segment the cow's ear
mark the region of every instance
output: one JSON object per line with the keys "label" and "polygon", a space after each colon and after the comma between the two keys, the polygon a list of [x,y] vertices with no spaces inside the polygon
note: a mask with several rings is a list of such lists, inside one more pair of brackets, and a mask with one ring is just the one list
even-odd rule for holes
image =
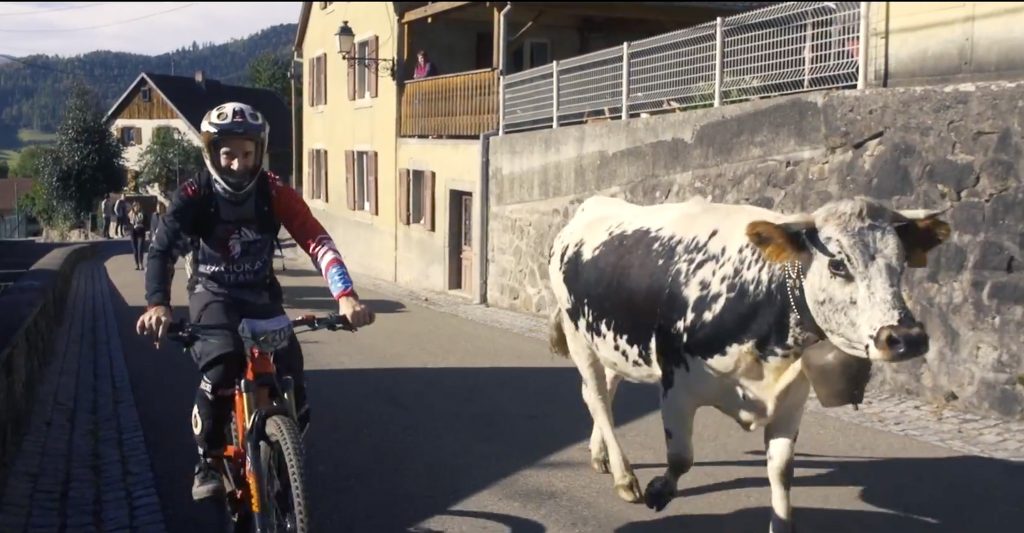
{"label": "cow's ear", "polygon": [[894,221],[895,230],[903,245],[906,256],[907,265],[912,268],[919,268],[927,266],[927,253],[949,238],[951,231],[949,224],[937,217],[945,211],[906,210],[908,211],[898,211]]}
{"label": "cow's ear", "polygon": [[755,221],[748,224],[746,234],[751,243],[762,251],[768,262],[785,263],[797,260],[804,249],[802,233],[815,227],[812,220],[798,220],[793,222],[777,223],[765,221]]}

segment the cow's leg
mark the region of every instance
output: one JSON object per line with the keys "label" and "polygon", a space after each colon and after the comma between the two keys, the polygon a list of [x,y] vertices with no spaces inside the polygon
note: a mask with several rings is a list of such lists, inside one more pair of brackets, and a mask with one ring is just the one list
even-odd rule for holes
{"label": "cow's leg", "polygon": [[[599,473],[609,473],[609,458],[606,446],[599,427],[595,422],[593,429],[589,447],[592,457],[592,467]],[[618,386],[622,379],[620,375],[613,371],[605,368],[607,395],[607,401],[609,416],[613,429],[614,425],[613,403],[616,391]]]}
{"label": "cow's leg", "polygon": [[614,434],[608,400],[609,395],[604,366],[583,339],[570,328],[566,328],[566,337],[570,355],[580,372],[582,379],[582,396],[590,412],[596,428],[598,428],[608,454],[610,468],[618,495],[627,502],[639,502],[642,496],[638,482]]}
{"label": "cow's leg", "polygon": [[[694,452],[692,435],[695,415],[698,405],[697,401],[686,388],[677,383],[666,390],[663,389],[661,407],[667,454],[667,467],[663,475],[653,478],[645,490],[645,502],[648,507],[660,512],[675,496],[679,478],[690,470],[694,462]],[[679,370],[670,368],[665,371],[677,371]]]}
{"label": "cow's leg", "polygon": [[766,450],[767,471],[771,489],[772,516],[770,526],[770,533],[790,533],[794,531],[790,493],[791,486],[794,475],[794,448],[809,391],[809,383],[805,379],[793,384],[785,400],[778,407],[773,420],[765,427],[764,438]]}

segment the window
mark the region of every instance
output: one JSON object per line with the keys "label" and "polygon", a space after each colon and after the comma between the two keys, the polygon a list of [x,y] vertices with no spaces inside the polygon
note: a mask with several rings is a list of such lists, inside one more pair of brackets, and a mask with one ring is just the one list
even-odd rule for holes
{"label": "window", "polygon": [[120,127],[119,139],[122,146],[126,146],[142,145],[142,133],[141,128],[126,126],[121,128]]}
{"label": "window", "polygon": [[537,67],[551,62],[550,42],[546,39],[528,39],[519,47],[514,50],[512,56],[512,71],[519,71]]}
{"label": "window", "polygon": [[356,198],[355,202],[356,210],[364,210],[369,211],[369,204],[367,164],[368,152],[356,151],[354,156],[355,158],[355,172],[354,176],[356,191]]}
{"label": "window", "polygon": [[346,155],[346,177],[348,197],[347,203],[349,210],[360,211],[365,211],[373,215],[378,215],[377,200],[377,151],[365,151],[347,150]]}
{"label": "window", "polygon": [[151,89],[147,86],[141,88],[140,95],[142,102],[151,102]]}
{"label": "window", "polygon": [[310,84],[309,89],[309,105],[312,107],[326,105],[327,99],[326,52],[317,56],[310,58],[309,71],[309,78]]}
{"label": "window", "polygon": [[[357,90],[356,94],[358,99],[369,98],[369,88],[368,77],[370,73],[369,63],[365,61],[360,61],[356,68],[356,80]],[[369,41],[364,40],[355,44],[357,57],[365,58],[369,58]]]}
{"label": "window", "polygon": [[524,68],[527,69],[544,65],[551,62],[550,55],[550,42],[546,40],[530,39],[525,42],[524,48],[525,52],[524,57],[525,61]]}
{"label": "window", "polygon": [[[361,100],[378,97],[378,66],[367,61],[348,59],[348,100]],[[372,36],[368,38],[354,43],[351,52],[352,56],[362,58],[378,58],[378,36]]]}
{"label": "window", "polygon": [[323,149],[310,149],[307,154],[309,173],[309,198],[326,202],[328,198],[327,191],[327,151]]}
{"label": "window", "polygon": [[410,215],[409,217],[410,223],[419,224],[424,224],[424,184],[425,172],[420,170],[412,170],[410,176],[409,197]]}
{"label": "window", "polygon": [[431,171],[408,169],[399,169],[399,214],[401,223],[405,225],[418,224],[423,226],[430,231],[434,231],[434,193],[435,173]]}

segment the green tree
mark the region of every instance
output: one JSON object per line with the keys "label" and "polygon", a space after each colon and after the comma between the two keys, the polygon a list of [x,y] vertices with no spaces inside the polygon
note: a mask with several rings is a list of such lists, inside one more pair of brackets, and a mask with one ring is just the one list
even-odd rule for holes
{"label": "green tree", "polygon": [[10,171],[7,161],[0,161],[0,179],[4,179],[8,178]]}
{"label": "green tree", "polygon": [[34,145],[26,148],[21,151],[15,164],[11,169],[11,175],[17,177],[38,179],[40,176],[42,162],[48,153],[52,151],[51,147],[39,145]]}
{"label": "green tree", "polygon": [[144,150],[140,156],[140,171],[137,184],[141,187],[156,186],[162,195],[176,188],[179,177],[186,178],[190,177],[201,170],[205,165],[200,148],[188,140],[179,130],[172,128],[160,128],[155,131],[152,141]]}
{"label": "green tree", "polygon": [[58,129],[56,143],[53,149],[43,157],[40,165],[39,194],[37,198],[36,215],[43,224],[59,232],[67,230],[76,222],[93,212],[96,201],[105,193],[120,189],[123,172],[123,148],[103,122],[103,115],[94,92],[77,83],[72,88],[62,123]]}
{"label": "green tree", "polygon": [[280,96],[286,105],[290,105],[290,92],[289,65],[288,60],[272,53],[264,53],[253,60],[248,66],[249,84],[254,87],[271,90]]}

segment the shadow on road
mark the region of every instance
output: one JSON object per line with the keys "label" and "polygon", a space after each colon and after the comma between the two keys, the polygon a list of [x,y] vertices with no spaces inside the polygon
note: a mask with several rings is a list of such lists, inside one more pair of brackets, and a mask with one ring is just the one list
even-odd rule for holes
{"label": "shadow on road", "polygon": [[[286,307],[290,308],[311,309],[317,311],[338,311],[338,302],[333,298],[325,282],[322,286],[292,286],[286,287],[284,293]],[[379,299],[362,299],[359,301],[378,314],[385,314],[400,313],[406,311],[406,306],[401,302],[393,300]]]}
{"label": "shadow on road", "polygon": [[[1024,483],[1024,464],[975,456],[932,458],[862,458],[830,457],[798,453],[794,464],[798,471],[793,483],[794,520],[801,531],[896,533],[980,531],[1006,533],[1018,531],[1024,520]],[[770,508],[747,509],[726,515],[677,515],[649,521],[633,523],[616,530],[621,533],[638,533],[659,531],[702,532],[765,530],[770,516]],[[801,508],[799,493],[817,487],[861,487],[860,500],[883,511],[873,511]],[[694,487],[687,486],[685,475],[680,481],[680,493],[665,511],[671,512],[686,508],[687,497],[750,488],[763,488],[766,501],[770,496],[767,476],[744,477],[721,483]],[[747,454],[759,456],[757,460],[697,462],[696,467],[764,467],[763,451],[751,451]],[[825,470],[821,473],[808,475],[799,473],[800,468]]]}
{"label": "shadow on road", "polygon": [[[308,372],[308,386],[313,407],[308,475],[315,490],[312,502],[317,511],[317,522],[335,532],[343,524],[359,531],[403,531],[437,515],[451,514],[447,509],[466,498],[572,444],[586,440],[591,430],[590,419],[580,397],[580,377],[574,368],[411,368]],[[657,410],[657,398],[642,387],[623,387],[616,401],[616,419],[624,424]],[[544,531],[526,523],[509,521],[512,531]]]}
{"label": "shadow on road", "polygon": [[[312,417],[307,446],[307,477],[314,531],[408,531],[431,517],[444,516],[490,521],[518,532],[532,533],[546,531],[543,525],[519,516],[450,509],[460,501],[574,443],[585,441],[591,430],[588,414],[580,396],[580,377],[574,368],[406,368],[353,370],[306,370]],[[134,333],[134,322],[144,309],[128,304],[112,284],[112,298],[131,377],[132,387],[169,531],[213,531],[219,518],[213,505],[194,503],[190,494],[196,455],[189,419],[200,376],[190,358],[174,343],[163,342],[160,349]],[[657,409],[657,397],[642,388],[623,387],[616,402],[616,417],[625,424]],[[374,301],[374,310],[387,309],[387,301]],[[174,317],[184,317],[188,310],[179,304]]]}
{"label": "shadow on road", "polygon": [[[573,368],[400,368],[396,369],[307,370],[307,384],[313,413],[307,448],[307,474],[314,530],[404,532],[433,517],[463,517],[500,523],[513,532],[534,533],[546,531],[545,526],[525,517],[450,509],[461,501],[569,446],[580,444],[579,468],[588,469],[585,445],[591,429],[590,418],[580,396],[580,377]],[[976,457],[886,459],[823,457],[798,453],[794,486],[795,517],[801,531],[896,533],[983,531],[987,533],[1017,532],[1024,521],[1024,465]],[[211,531],[218,515],[190,499],[195,450],[189,419],[199,377],[191,360],[173,343],[164,343],[160,350],[133,333],[134,322],[143,308],[127,304],[112,285],[112,295],[140,417],[169,531]],[[616,529],[621,533],[751,531],[767,530],[770,509],[761,506],[723,515],[707,514],[687,507],[687,496],[762,487],[764,502],[768,503],[769,487],[765,474],[696,487],[681,479],[681,496],[660,515]],[[861,487],[860,498],[878,511],[801,508],[800,492],[817,487]],[[627,424],[658,409],[657,395],[640,386],[623,386],[615,399],[616,425]],[[697,466],[764,466],[763,452],[753,451],[750,458],[732,462],[697,462]],[[325,288],[312,298],[293,286],[287,291],[295,300],[288,304],[315,307]],[[401,302],[373,301],[378,313],[402,311]],[[314,272],[287,271],[276,275],[318,276]],[[800,468],[823,469],[823,473],[801,474]],[[640,468],[660,468],[664,465],[636,465]],[[320,305],[334,305],[328,295]],[[183,316],[185,308],[178,306],[174,314]]]}

